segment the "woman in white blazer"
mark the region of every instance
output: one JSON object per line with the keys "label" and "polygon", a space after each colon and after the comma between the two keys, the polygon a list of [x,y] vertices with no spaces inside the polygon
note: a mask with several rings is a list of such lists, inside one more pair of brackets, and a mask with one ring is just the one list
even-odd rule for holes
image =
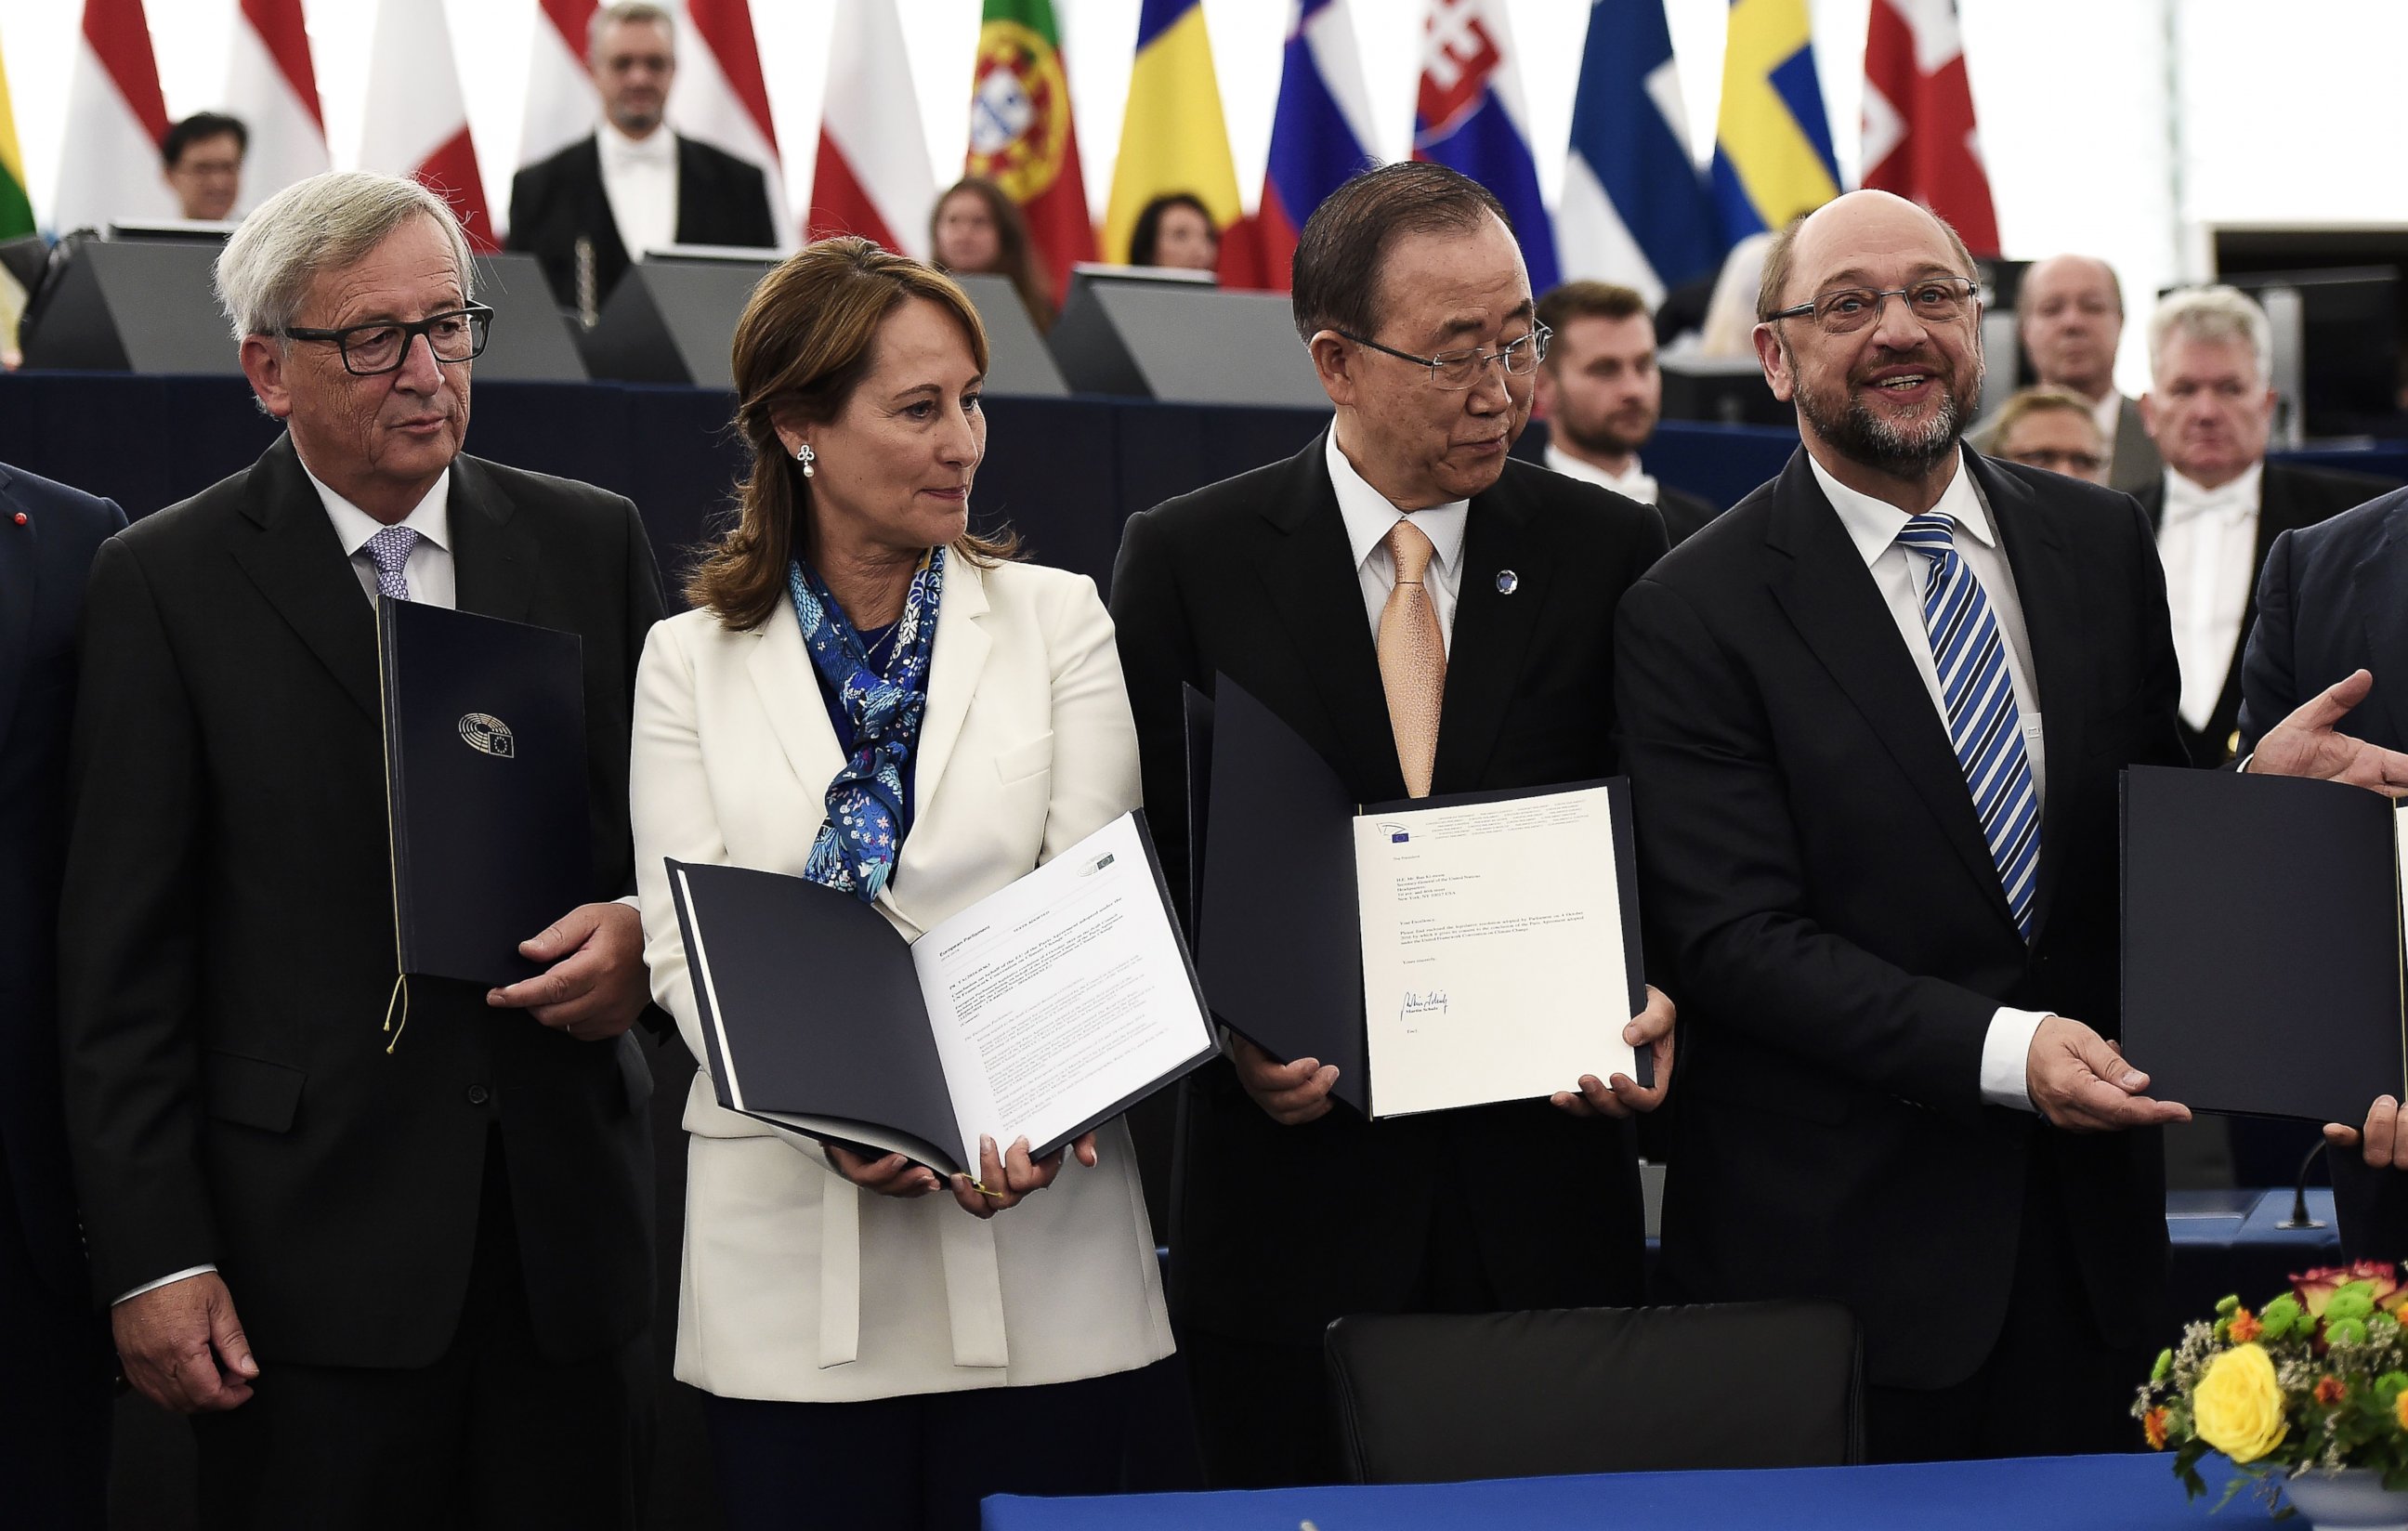
{"label": "woman in white blazer", "polygon": [[[810,876],[868,901],[908,937],[1013,880],[1138,804],[1138,751],[1108,615],[1088,579],[1010,561],[1010,549],[968,534],[968,496],[986,435],[977,398],[987,346],[975,309],[951,279],[858,238],[810,245],[757,288],[734,340],[738,426],[754,453],[738,524],[711,547],[687,589],[695,608],[654,627],[638,672],[632,805],[652,994],[706,1058],[664,857]],[[1127,1375],[1172,1350],[1150,1230],[1125,1128],[1115,1121],[1053,1160],[1030,1163],[1024,1143],[989,1151],[978,1180],[948,1182],[897,1157],[867,1161],[719,1108],[709,1078],[697,1076],[684,1115],[690,1156],[676,1375],[704,1391],[719,1489],[730,1527],[973,1527],[982,1494],[1106,1492],[1114,1486]]]}

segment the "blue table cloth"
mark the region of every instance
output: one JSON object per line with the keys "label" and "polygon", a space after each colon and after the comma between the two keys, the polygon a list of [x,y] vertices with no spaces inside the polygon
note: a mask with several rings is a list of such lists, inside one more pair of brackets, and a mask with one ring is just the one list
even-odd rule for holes
{"label": "blue table cloth", "polygon": [[[2129,1531],[2264,1524],[2269,1511],[2247,1489],[2211,1519],[2225,1477],[2210,1471],[2211,1495],[2187,1503],[2164,1454],[2150,1454],[1834,1468],[1564,1477],[1462,1483],[1071,1498],[990,1497],[983,1506],[984,1531],[1294,1531],[1309,1521],[1319,1531],[1455,1531],[1470,1526],[1561,1531],[1629,1527],[1666,1531],[1766,1531],[1770,1528],[1896,1528],[1899,1531]],[[1735,1409],[1732,1428],[1744,1428],[1743,1416]]]}

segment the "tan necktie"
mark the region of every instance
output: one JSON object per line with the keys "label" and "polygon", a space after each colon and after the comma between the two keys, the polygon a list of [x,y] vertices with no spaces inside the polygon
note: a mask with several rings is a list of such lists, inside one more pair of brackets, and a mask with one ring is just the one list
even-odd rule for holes
{"label": "tan necktie", "polygon": [[1396,580],[1379,620],[1377,644],[1380,667],[1400,767],[1411,797],[1429,795],[1445,676],[1446,654],[1435,608],[1425,588],[1425,574],[1435,551],[1429,537],[1408,519],[1398,519],[1384,539],[1393,560]]}

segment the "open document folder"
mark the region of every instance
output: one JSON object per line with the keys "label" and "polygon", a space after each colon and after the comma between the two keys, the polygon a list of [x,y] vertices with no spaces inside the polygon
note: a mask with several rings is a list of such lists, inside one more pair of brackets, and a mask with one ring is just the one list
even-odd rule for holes
{"label": "open document folder", "polygon": [[2177,768],[2131,766],[2123,779],[2123,1051],[2150,1079],[2150,1095],[2214,1112],[2359,1123],[2378,1094],[2401,1098],[2408,1080],[2408,1025],[2402,1025],[2403,816],[2390,800],[2360,787],[2333,782]]}
{"label": "open document folder", "polygon": [[1382,1117],[1551,1095],[1619,1072],[1652,1085],[1651,1058],[1622,1040],[1622,1029],[1645,1003],[1627,780],[1434,797],[1366,807],[1351,802],[1336,772],[1275,714],[1223,675],[1210,714],[1210,773],[1197,925],[1202,974],[1217,1017],[1279,1059],[1311,1056],[1340,1068],[1335,1093],[1368,1116]]}
{"label": "open document folder", "polygon": [[730,866],[666,862],[717,1098],[722,1107],[871,1154],[900,1153],[943,1174],[978,1174],[982,1133],[1004,1148],[1025,1136],[1039,1159],[1211,1058],[1218,1048],[1140,814],[1125,815],[1054,859],[908,942],[880,913],[853,895],[796,877]]}

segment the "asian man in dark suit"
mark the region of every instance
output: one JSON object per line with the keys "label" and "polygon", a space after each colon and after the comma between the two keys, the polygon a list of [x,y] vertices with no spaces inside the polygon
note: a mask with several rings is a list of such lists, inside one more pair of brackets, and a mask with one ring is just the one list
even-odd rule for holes
{"label": "asian man in dark suit", "polygon": [[[1296,320],[1337,413],[1332,429],[1300,453],[1132,517],[1111,596],[1140,741],[1144,791],[1171,888],[1186,886],[1182,684],[1210,692],[1224,673],[1295,727],[1365,801],[1595,779],[1613,772],[1611,614],[1615,598],[1663,550],[1661,525],[1644,506],[1506,457],[1530,409],[1531,377],[1544,347],[1521,256],[1491,195],[1452,169],[1408,162],[1365,173],[1325,200],[1303,229],[1293,272]],[[1210,1479],[1231,1487],[1334,1481],[1341,1469],[1324,1395],[1319,1345],[1326,1323],[1346,1313],[1500,1309],[1633,1303],[1641,1298],[1642,1224],[1629,1134],[1619,1120],[1662,1098],[1625,1078],[1570,1080],[1552,1102],[1533,1100],[1370,1123],[1327,1097],[1337,1070],[1310,1057],[1280,1062],[1234,1035],[1226,1059],[1191,1077],[1182,1098],[1171,1236],[1171,1303],[1194,1387]],[[1654,994],[1627,1034],[1669,1070],[1670,1003]]]}
{"label": "asian man in dark suit", "polygon": [[93,1315],[70,1173],[59,1089],[55,979],[56,912],[64,846],[64,780],[74,694],[76,634],[87,574],[97,547],[126,522],[115,503],[0,464],[0,1309],[17,1317],[13,1382],[0,1400],[0,1488],[10,1518],[44,1526],[96,1527],[103,1524],[112,1362],[107,1330]]}
{"label": "asian man in dark suit", "polygon": [[2128,497],[2054,474],[1984,460],[1958,441],[1982,383],[1978,290],[1962,241],[1923,208],[1881,192],[1841,197],[1783,233],[1769,254],[1758,304],[1757,351],[1775,395],[1796,403],[1803,446],[1784,472],[1667,557],[1622,602],[1616,675],[1650,935],[1684,1010],[1658,1295],[1686,1302],[1815,1296],[1847,1303],[1865,1331],[1868,1451],[1892,1460],[2131,1449],[2130,1392],[2158,1340],[2165,1237],[2157,1125],[2189,1113],[2146,1096],[2145,1061],[2118,1054],[2117,780],[2128,764],[2182,764],[2164,589],[2145,522]]}
{"label": "asian man in dark suit", "polygon": [[538,255],[558,305],[590,319],[642,249],[668,243],[767,248],[779,242],[763,167],[695,139],[677,135],[666,124],[666,106],[676,70],[673,17],[664,6],[621,2],[596,10],[591,22],[590,66],[605,117],[595,134],[517,173],[512,183],[508,248]]}
{"label": "asian man in dark suit", "polygon": [[[132,1385],[194,1422],[203,1524],[212,1526],[633,1525],[648,1416],[643,1334],[651,1317],[649,1068],[629,1028],[648,1004],[633,886],[627,798],[632,678],[661,594],[635,508],[621,497],[463,455],[471,367],[489,313],[472,303],[466,246],[446,204],[412,180],[344,172],[297,182],[251,213],[220,256],[217,279],[257,399],[289,429],[252,466],[110,539],[95,561],[86,615],[59,951],[67,1124],[97,1290]],[[521,945],[542,973],[499,991],[415,976],[398,999],[376,630],[378,599],[424,601],[578,634],[582,644],[594,877],[589,898]]]}

